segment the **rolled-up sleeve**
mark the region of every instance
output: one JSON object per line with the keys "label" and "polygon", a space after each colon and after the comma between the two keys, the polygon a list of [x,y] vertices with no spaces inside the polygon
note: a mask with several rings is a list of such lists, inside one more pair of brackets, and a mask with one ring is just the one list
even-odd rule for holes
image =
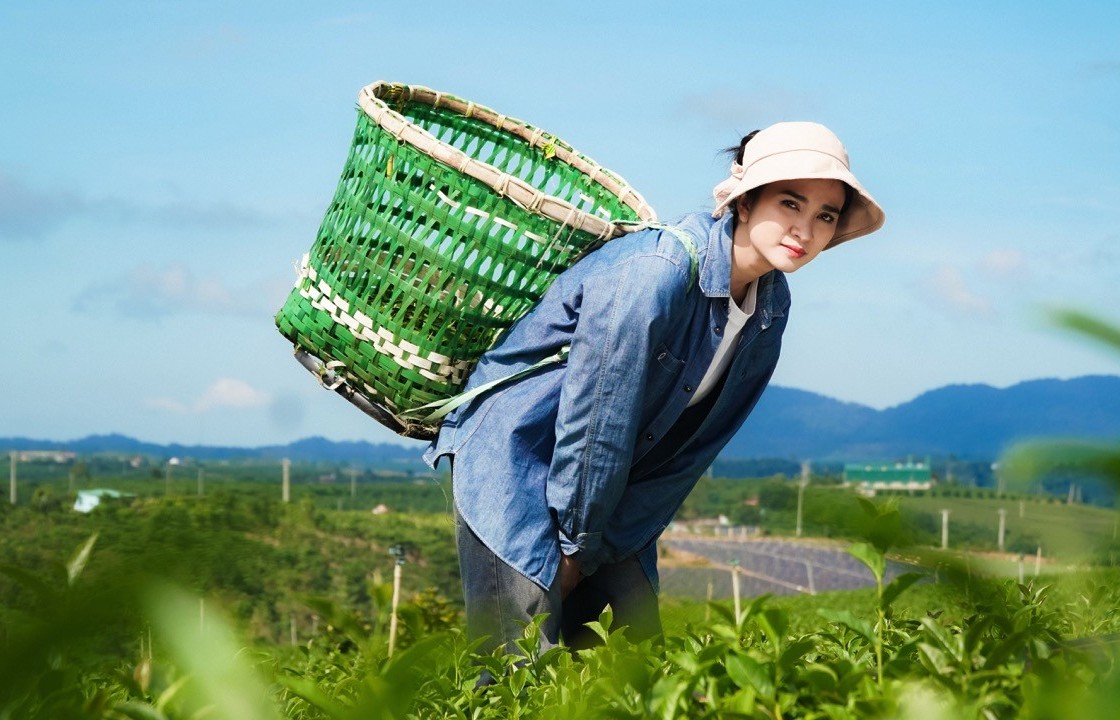
{"label": "rolled-up sleeve", "polygon": [[651,357],[670,332],[680,331],[681,313],[689,287],[689,270],[660,255],[637,255],[585,278],[579,293],[571,298],[579,317],[571,341],[556,423],[556,443],[547,481],[547,502],[559,525],[561,552],[578,557],[587,575],[598,566],[603,531],[625,489],[631,467]]}

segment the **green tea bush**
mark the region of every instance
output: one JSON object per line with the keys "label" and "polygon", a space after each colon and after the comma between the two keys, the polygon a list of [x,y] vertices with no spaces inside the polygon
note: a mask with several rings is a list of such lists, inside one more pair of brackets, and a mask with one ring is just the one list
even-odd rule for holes
{"label": "green tea bush", "polygon": [[[1108,717],[1119,700],[1113,641],[1120,629],[1120,591],[1116,572],[1091,573],[1033,585],[990,580],[946,560],[936,594],[925,589],[929,578],[914,572],[885,581],[886,556],[906,533],[902,516],[892,504],[860,503],[864,539],[850,550],[873,574],[877,585],[869,592],[796,599],[804,606],[816,600],[815,623],[791,621],[791,611],[768,597],[755,598],[737,613],[725,603],[711,603],[709,620],[697,615],[660,639],[633,645],[611,627],[609,612],[590,626],[602,642],[574,653],[562,647],[539,651],[539,623],[528,626],[516,654],[480,655],[462,634],[458,610],[434,591],[419,594],[399,608],[400,630],[394,655],[388,654],[391,586],[372,582],[365,610],[335,600],[306,598],[306,609],[319,617],[319,630],[296,645],[254,643],[213,605],[154,578],[98,572],[101,540],[92,535],[65,565],[35,570],[5,564],[0,571],[34,598],[14,615],[5,612],[0,657],[0,718],[254,719],[347,720],[370,718],[945,718],[1062,717],[1059,710],[1076,706],[1084,720]],[[927,605],[907,606],[899,600],[918,588]],[[486,672],[493,683],[479,684]]]}

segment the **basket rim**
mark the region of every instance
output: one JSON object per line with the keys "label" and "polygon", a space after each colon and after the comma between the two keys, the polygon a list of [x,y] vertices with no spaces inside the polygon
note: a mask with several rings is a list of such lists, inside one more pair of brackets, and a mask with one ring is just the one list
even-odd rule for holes
{"label": "basket rim", "polygon": [[532,147],[550,152],[557,159],[586,175],[633,210],[642,221],[656,221],[656,214],[646,200],[622,178],[574,149],[561,139],[523,121],[497,112],[485,106],[422,86],[385,81],[377,81],[362,88],[358,96],[359,107],[370,118],[399,141],[407,143],[426,155],[471,177],[528,210],[537,212],[550,219],[604,240],[624,234],[626,230],[617,223],[581,210],[569,202],[541,191],[520,178],[510,175],[487,163],[477,160],[441,140],[392,109],[382,96],[395,95],[409,101],[415,101],[450,110],[466,117],[478,119],[524,140]]}

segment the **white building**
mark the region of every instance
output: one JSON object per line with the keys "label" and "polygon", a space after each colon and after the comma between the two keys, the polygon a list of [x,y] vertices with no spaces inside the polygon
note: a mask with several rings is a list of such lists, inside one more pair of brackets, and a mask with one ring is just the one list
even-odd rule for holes
{"label": "white building", "polygon": [[117,499],[127,497],[133,497],[133,495],[110,489],[79,490],[74,506],[74,510],[84,513],[88,513],[100,504],[102,498],[108,498]]}

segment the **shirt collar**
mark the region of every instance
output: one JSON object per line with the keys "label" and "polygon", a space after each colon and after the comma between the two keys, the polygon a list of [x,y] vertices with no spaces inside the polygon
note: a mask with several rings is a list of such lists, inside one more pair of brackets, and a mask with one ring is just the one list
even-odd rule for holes
{"label": "shirt collar", "polygon": [[730,282],[732,235],[732,213],[725,213],[720,219],[697,218],[701,221],[707,220],[710,224],[707,230],[707,247],[700,265],[699,282],[702,292],[709,297],[730,297]]}
{"label": "shirt collar", "polygon": [[[700,261],[699,280],[700,289],[706,297],[730,298],[730,285],[733,213],[724,213],[721,218],[715,219],[707,213],[697,213],[685,217],[680,225],[700,238],[707,237],[707,243]],[[775,302],[775,284],[783,285],[780,272],[774,269],[757,279],[757,292],[756,313],[760,314],[764,325],[768,325],[772,318],[785,315],[782,301]]]}

